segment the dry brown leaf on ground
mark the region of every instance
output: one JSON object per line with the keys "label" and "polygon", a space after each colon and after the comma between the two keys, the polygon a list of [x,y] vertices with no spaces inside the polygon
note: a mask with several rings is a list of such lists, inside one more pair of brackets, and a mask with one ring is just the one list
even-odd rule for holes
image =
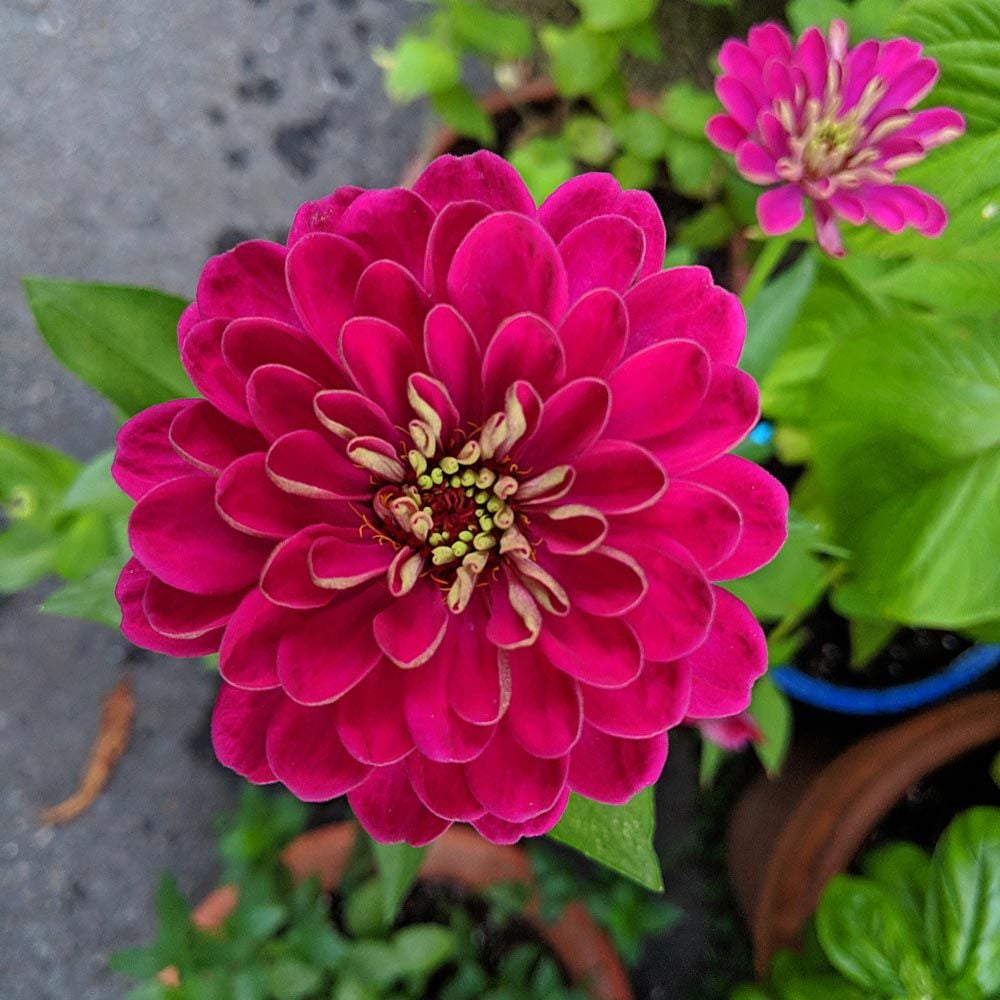
{"label": "dry brown leaf on ground", "polygon": [[107,783],[117,762],[124,753],[128,745],[135,709],[132,681],[126,677],[117,684],[105,700],[96,737],[93,743],[77,790],[69,797],[58,804],[41,811],[38,818],[41,824],[60,824],[73,820],[89,808],[98,797]]}

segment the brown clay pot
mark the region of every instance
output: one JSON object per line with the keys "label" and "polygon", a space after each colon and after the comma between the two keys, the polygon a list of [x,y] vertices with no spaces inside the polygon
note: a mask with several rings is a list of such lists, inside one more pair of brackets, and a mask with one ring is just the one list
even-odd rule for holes
{"label": "brown clay pot", "polygon": [[[582,904],[575,902],[569,904],[558,921],[550,924],[539,917],[537,899],[532,899],[524,912],[559,958],[573,981],[595,1000],[632,1000],[633,994],[626,974],[606,935],[598,928]],[[515,882],[530,886],[535,884],[527,855],[521,849],[488,843],[468,828],[458,827],[450,830],[429,846],[419,873],[419,878],[449,880],[477,892],[500,882]],[[316,875],[325,891],[332,891],[339,885],[358,832],[355,823],[347,822],[318,828],[302,835],[291,843],[284,854],[285,862],[297,878]],[[208,929],[218,928],[236,904],[238,893],[234,886],[222,886],[210,893],[194,911],[193,918],[198,925]]]}
{"label": "brown clay pot", "polygon": [[810,777],[811,763],[797,763],[768,796],[761,788],[751,788],[734,811],[729,828],[728,857],[734,889],[750,921],[756,971],[762,977],[774,952],[797,946],[803,928],[814,911],[823,888],[833,876],[848,869],[866,839],[914,783],[969,752],[1000,738],[1000,692],[986,692],[936,706],[906,721],[862,739]]}

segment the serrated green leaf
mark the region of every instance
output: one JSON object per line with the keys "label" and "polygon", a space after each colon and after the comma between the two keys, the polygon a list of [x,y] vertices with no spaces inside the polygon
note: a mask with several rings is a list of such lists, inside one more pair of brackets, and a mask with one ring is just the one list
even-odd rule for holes
{"label": "serrated green leaf", "polygon": [[561,95],[567,98],[580,97],[599,90],[614,72],[618,64],[619,50],[612,38],[593,32],[582,25],[566,28],[547,25],[539,31],[540,41],[549,59],[551,75]]}
{"label": "serrated green leaf", "polygon": [[849,616],[879,618],[953,629],[1000,617],[1000,566],[994,556],[1000,543],[1000,412],[1000,343],[993,324],[951,321],[946,327],[903,313],[881,318],[834,347],[815,391],[815,417],[811,429],[816,480],[837,541],[852,550],[851,575],[837,590],[837,607]]}
{"label": "serrated green leaf", "polygon": [[941,75],[932,94],[934,104],[954,107],[965,115],[970,132],[987,133],[1000,129],[1000,9],[994,0],[908,0],[891,21],[893,31],[923,43],[925,55],[937,61]]}
{"label": "serrated green leaf", "polygon": [[654,891],[662,891],[663,883],[659,860],[653,847],[652,839],[655,822],[653,790],[648,787],[622,806],[613,806],[595,802],[573,794],[561,820],[549,834],[553,839],[576,849],[590,858]]}
{"label": "serrated green leaf", "polygon": [[410,891],[426,852],[425,848],[414,848],[405,843],[393,844],[383,844],[373,840],[372,844],[383,903],[383,917],[387,925],[392,924],[400,905]]}
{"label": "serrated green leaf", "polygon": [[932,857],[926,907],[926,933],[939,965],[951,980],[966,988],[977,987],[985,998],[1000,995],[1000,808],[979,807],[967,811],[952,822],[939,841]]}
{"label": "serrated green leaf", "polygon": [[453,88],[460,82],[461,70],[459,58],[455,50],[441,40],[408,34],[402,37],[393,50],[379,53],[378,58],[385,68],[385,88],[390,99],[397,102],[407,102],[426,95],[444,92]]}
{"label": "serrated green leaf", "polygon": [[27,299],[42,336],[64,366],[99,391],[129,415],[162,401],[197,395],[179,360],[175,328],[186,301],[155,290],[125,286],[93,284],[41,277],[28,277],[23,280]]}

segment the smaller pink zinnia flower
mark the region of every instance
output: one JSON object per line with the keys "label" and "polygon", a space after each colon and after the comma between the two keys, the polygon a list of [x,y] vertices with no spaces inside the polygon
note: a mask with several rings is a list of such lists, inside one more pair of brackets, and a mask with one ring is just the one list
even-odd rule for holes
{"label": "smaller pink zinnia flower", "polygon": [[930,238],[939,236],[947,223],[946,211],[936,199],[913,186],[893,184],[898,171],[921,160],[929,150],[953,140],[964,132],[964,118],[951,108],[912,110],[932,89],[939,73],[935,60],[921,56],[921,45],[904,37],[884,42],[867,40],[849,50],[847,25],[834,19],[826,38],[816,26],[805,30],[795,47],[786,31],[770,22],[750,30],[747,43],[729,38],[718,55],[724,74],[716,80],[716,94],[729,113],[712,117],[705,128],[709,139],[720,149],[735,154],[737,167],[745,178],[760,185],[781,184],[761,195],[756,206],[761,229],[770,236],[792,231],[804,218],[803,197],[812,201],[817,240],[824,251],[837,257],[844,254],[836,222],[838,217],[856,225],[868,220],[893,233],[909,225]]}

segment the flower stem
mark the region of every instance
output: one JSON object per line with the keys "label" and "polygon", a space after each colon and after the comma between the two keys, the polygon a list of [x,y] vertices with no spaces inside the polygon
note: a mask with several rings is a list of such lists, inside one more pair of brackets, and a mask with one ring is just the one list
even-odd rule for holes
{"label": "flower stem", "polygon": [[750,275],[740,294],[743,305],[747,307],[759,293],[770,276],[785,255],[792,242],[792,234],[787,234],[768,241],[764,246],[752,268]]}

